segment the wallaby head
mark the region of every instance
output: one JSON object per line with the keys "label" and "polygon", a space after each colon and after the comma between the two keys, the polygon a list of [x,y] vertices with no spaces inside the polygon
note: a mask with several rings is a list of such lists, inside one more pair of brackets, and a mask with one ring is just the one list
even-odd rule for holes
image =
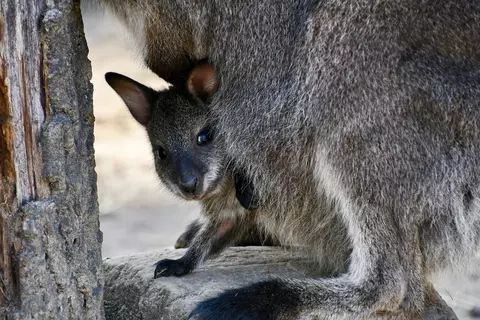
{"label": "wallaby head", "polygon": [[105,78],[108,83],[122,99],[135,119],[146,128],[152,148],[157,173],[162,182],[175,194],[187,200],[205,198],[215,193],[221,189],[226,179],[225,171],[227,165],[221,139],[216,136],[214,120],[210,117],[208,105],[210,99],[218,87],[218,80],[213,67],[206,63],[201,63],[193,68],[188,74],[183,87],[173,86],[165,91],[157,91],[143,85],[125,76],[115,73],[106,73]]}

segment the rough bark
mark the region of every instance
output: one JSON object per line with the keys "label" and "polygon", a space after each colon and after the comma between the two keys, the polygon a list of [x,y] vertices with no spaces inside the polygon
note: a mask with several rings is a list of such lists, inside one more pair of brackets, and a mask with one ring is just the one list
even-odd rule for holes
{"label": "rough bark", "polygon": [[101,234],[99,227],[93,140],[93,121],[91,73],[78,0],[0,0],[0,258],[0,319],[103,319],[102,299],[103,295],[101,260]]}

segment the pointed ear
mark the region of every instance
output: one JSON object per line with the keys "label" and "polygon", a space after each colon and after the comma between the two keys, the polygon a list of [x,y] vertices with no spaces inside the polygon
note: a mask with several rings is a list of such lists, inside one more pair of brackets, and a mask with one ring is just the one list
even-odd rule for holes
{"label": "pointed ear", "polygon": [[210,98],[215,93],[218,88],[219,83],[217,75],[213,66],[207,63],[203,63],[193,68],[189,75],[187,79],[187,89],[189,93],[195,97],[199,98],[204,101]]}
{"label": "pointed ear", "polygon": [[154,102],[157,93],[152,89],[141,84],[132,79],[120,74],[112,72],[105,73],[105,80],[116,92],[123,100],[132,115],[141,125],[146,126],[150,118],[151,107]]}

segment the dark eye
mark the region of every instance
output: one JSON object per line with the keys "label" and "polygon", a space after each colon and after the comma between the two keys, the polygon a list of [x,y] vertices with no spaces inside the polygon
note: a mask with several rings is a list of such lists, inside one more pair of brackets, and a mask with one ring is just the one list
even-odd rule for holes
{"label": "dark eye", "polygon": [[166,150],[161,147],[158,147],[156,151],[157,156],[162,160],[166,159],[167,155],[167,154]]}
{"label": "dark eye", "polygon": [[212,140],[213,136],[213,131],[210,129],[203,129],[197,136],[197,144],[200,146],[206,145],[207,144]]}

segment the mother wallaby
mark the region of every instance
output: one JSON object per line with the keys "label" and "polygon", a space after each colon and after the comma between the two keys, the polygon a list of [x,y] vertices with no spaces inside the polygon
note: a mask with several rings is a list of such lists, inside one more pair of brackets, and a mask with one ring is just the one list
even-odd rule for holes
{"label": "mother wallaby", "polygon": [[[258,221],[284,242],[307,245],[319,260],[348,262],[346,272],[335,278],[301,279],[274,279],[232,290],[199,304],[191,314],[192,319],[296,319],[317,316],[323,319],[370,319],[378,317],[392,319],[426,319],[433,305],[442,303],[429,283],[429,276],[469,257],[480,244],[480,2],[468,0],[280,0],[203,0],[99,0],[120,18],[133,34],[147,67],[172,84],[183,84],[185,73],[195,62],[206,58],[216,70],[204,75],[205,81],[218,81],[219,85],[211,103],[219,134],[225,139],[227,154],[238,168],[244,169],[254,184],[262,206],[269,214],[258,217]],[[336,236],[331,230],[344,230],[345,237]]]}

